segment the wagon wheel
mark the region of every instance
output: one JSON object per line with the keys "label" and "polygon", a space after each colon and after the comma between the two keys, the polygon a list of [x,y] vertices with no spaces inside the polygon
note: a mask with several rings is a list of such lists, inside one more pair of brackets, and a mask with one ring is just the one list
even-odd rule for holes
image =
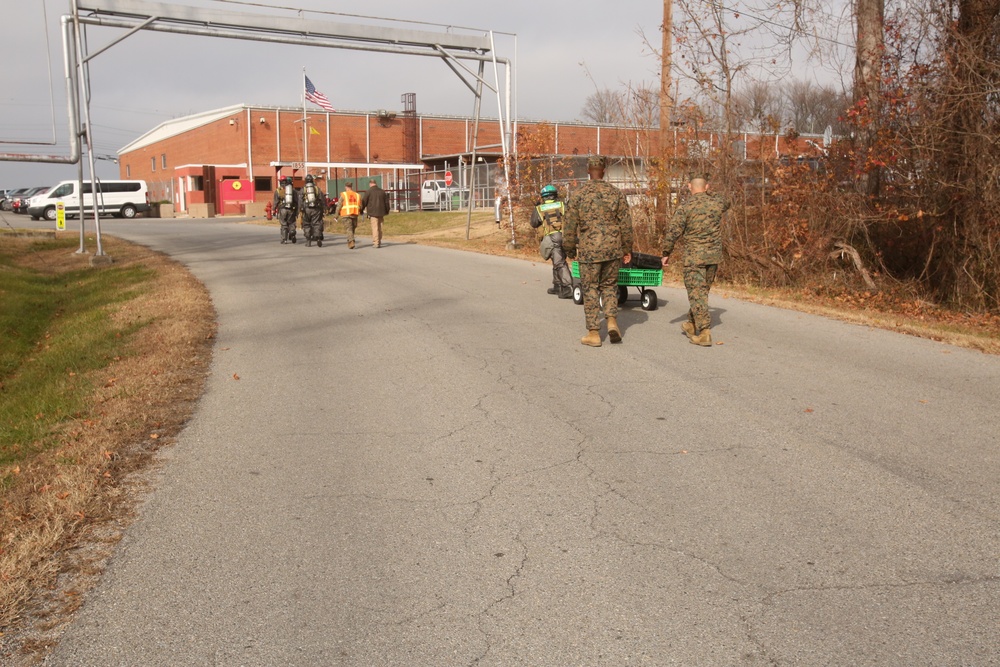
{"label": "wagon wheel", "polygon": [[656,292],[651,289],[643,289],[641,296],[641,306],[643,310],[650,311],[656,310],[658,307],[658,301]]}

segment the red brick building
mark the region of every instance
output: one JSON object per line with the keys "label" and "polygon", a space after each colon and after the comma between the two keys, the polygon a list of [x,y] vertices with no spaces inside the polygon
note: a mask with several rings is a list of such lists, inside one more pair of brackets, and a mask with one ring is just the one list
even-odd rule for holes
{"label": "red brick building", "polygon": [[[414,191],[424,179],[441,178],[450,170],[456,183],[465,187],[471,180],[470,165],[474,146],[490,148],[477,149],[474,201],[485,206],[492,206],[501,141],[499,122],[482,118],[475,140],[473,118],[384,112],[326,112],[291,108],[238,105],[166,121],[119,151],[120,177],[147,180],[152,201],[172,201],[175,211],[212,210],[219,214],[245,213],[270,201],[279,176],[289,175],[298,182],[309,172],[326,184],[327,192],[339,192],[345,179],[367,184],[369,176],[399,195]],[[515,127],[521,151],[535,155],[576,156],[602,154],[630,161],[632,179],[641,178],[643,157],[659,154],[659,131],[578,123],[520,122]],[[796,153],[802,148],[775,138],[743,137],[727,142],[726,150],[741,150],[744,157],[759,157],[766,153]],[[695,139],[682,130],[674,131],[674,154],[690,154]],[[723,143],[715,134],[697,137],[698,151],[723,149]]]}

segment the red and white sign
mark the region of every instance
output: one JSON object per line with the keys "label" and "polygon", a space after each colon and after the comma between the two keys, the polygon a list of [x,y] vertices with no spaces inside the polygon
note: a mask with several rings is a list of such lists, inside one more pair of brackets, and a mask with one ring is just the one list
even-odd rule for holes
{"label": "red and white sign", "polygon": [[451,171],[446,171],[445,174],[445,180],[446,186],[451,186],[453,181],[453,176]]}

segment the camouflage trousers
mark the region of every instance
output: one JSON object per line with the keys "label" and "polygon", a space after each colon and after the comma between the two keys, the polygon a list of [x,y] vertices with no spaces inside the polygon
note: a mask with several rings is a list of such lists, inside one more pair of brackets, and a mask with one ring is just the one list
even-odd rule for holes
{"label": "camouflage trousers", "polygon": [[708,305],[708,298],[710,290],[715,278],[718,266],[717,264],[699,265],[685,266],[683,271],[684,283],[687,291],[690,307],[688,319],[694,324],[696,334],[711,327],[711,317]]}
{"label": "camouflage trousers", "polygon": [[323,240],[324,225],[323,212],[321,208],[311,208],[307,207],[303,209],[302,222],[302,230],[307,240]]}
{"label": "camouflage trousers", "polygon": [[355,233],[358,221],[358,216],[345,216],[340,218],[347,236],[348,243],[353,244],[355,240]]}
{"label": "camouflage trousers", "polygon": [[579,266],[586,327],[588,331],[599,330],[599,319],[602,302],[605,318],[617,317],[618,311],[618,282],[621,258],[601,262],[589,263],[580,262]]}

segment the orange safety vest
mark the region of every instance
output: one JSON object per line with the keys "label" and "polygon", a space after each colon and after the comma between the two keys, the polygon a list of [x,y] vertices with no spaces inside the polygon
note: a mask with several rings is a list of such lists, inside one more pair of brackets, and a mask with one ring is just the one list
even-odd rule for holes
{"label": "orange safety vest", "polygon": [[343,202],[340,212],[340,215],[346,217],[357,217],[360,213],[360,203],[361,199],[359,193],[352,191],[345,191],[340,194]]}

